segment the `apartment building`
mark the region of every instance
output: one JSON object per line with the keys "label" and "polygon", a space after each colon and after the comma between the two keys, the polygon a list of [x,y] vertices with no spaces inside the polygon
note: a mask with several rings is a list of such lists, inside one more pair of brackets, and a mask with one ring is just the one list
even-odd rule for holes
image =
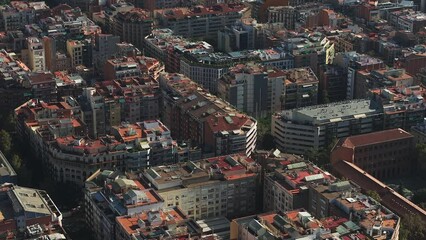
{"label": "apartment building", "polygon": [[346,99],[347,85],[347,70],[337,65],[324,65],[320,67],[320,72],[318,77],[319,79],[318,102],[326,103],[329,102],[335,102],[342,101]]}
{"label": "apartment building", "polygon": [[33,72],[23,75],[24,81],[20,83],[27,86],[25,87],[30,87],[32,95],[31,96],[38,99],[48,102],[52,101],[56,101],[58,96],[57,93],[57,85],[53,74],[49,72]]}
{"label": "apartment building", "polygon": [[[59,233],[61,230],[63,234],[62,223],[62,214],[48,194],[43,190],[23,187],[10,184],[7,184],[2,186],[2,190],[0,192],[1,199],[0,204],[0,212],[2,213],[3,219],[0,225],[0,233],[10,237],[24,239],[28,236],[32,237],[37,236],[48,235],[54,233],[58,230],[59,236],[65,236]],[[50,227],[50,232],[43,229]]]}
{"label": "apartment building", "polygon": [[142,9],[138,8],[134,8],[127,11],[118,11],[113,19],[113,34],[121,37],[121,41],[133,43],[137,48],[143,48],[144,37],[151,33],[153,26],[153,20],[149,13]]}
{"label": "apartment building", "polygon": [[318,79],[314,72],[308,67],[306,68],[300,68],[290,69],[285,71],[286,76],[284,80],[284,86],[283,92],[280,98],[282,105],[282,109],[290,109],[297,108],[314,105],[318,104]]}
{"label": "apartment building", "polygon": [[385,66],[384,62],[380,59],[374,58],[368,55],[361,54],[354,52],[347,52],[345,53],[341,53],[337,54],[334,63],[339,66],[347,70],[347,88],[346,99],[354,99],[357,94],[356,89],[357,70],[366,70],[371,71],[371,70],[384,68]]}
{"label": "apartment building", "polygon": [[164,65],[160,62],[157,59],[143,56],[133,56],[135,57],[125,56],[127,57],[114,58],[107,60],[104,66],[104,78],[108,80],[122,79],[127,78],[144,76],[148,76],[157,81],[160,73],[164,71]]}
{"label": "apartment building", "polygon": [[67,40],[66,44],[67,54],[70,56],[71,60],[71,65],[73,68],[77,66],[82,65],[86,67],[91,67],[92,65],[92,54],[93,46],[90,39],[86,39],[82,40]]}
{"label": "apartment building", "polygon": [[43,43],[39,38],[33,37],[28,37],[26,41],[27,48],[26,53],[28,55],[27,60],[28,58],[28,65],[30,69],[34,72],[45,71],[46,69],[46,64],[45,53],[43,45]]}
{"label": "apartment building", "polygon": [[370,133],[347,137],[340,140],[333,148],[330,159],[332,164],[336,164],[336,162],[344,160],[352,163],[363,169],[373,176],[379,179],[391,179],[400,176],[409,175],[414,169],[414,162],[415,160],[412,154],[415,148],[414,136],[407,132],[401,129],[392,129]]}
{"label": "apartment building", "polygon": [[[266,116],[273,112],[281,109],[279,102],[279,98],[272,95],[272,93],[279,92],[282,87],[285,77],[283,72],[275,69],[268,69],[259,64],[251,63],[246,64],[239,64],[229,69],[229,72],[220,78],[218,82],[218,96],[231,104],[238,109],[251,115],[257,117]],[[280,93],[277,94],[279,97]]]}
{"label": "apartment building", "polygon": [[120,218],[116,218],[122,216],[136,216],[142,213],[152,211],[158,211],[163,208],[164,200],[155,190],[146,187],[138,180],[126,175],[120,174],[120,172],[115,172],[107,170],[102,171],[98,170],[88,177],[85,182],[84,195],[85,219],[89,227],[93,230],[95,239],[99,240],[103,239],[110,240],[121,239],[116,237],[117,233],[119,237],[123,234],[120,226]]}
{"label": "apartment building", "polygon": [[122,216],[116,218],[116,233],[115,240],[125,240],[150,238],[154,237],[159,238],[165,238],[167,237],[177,239],[198,239],[202,236],[201,228],[194,220],[190,219],[177,207],[167,208],[157,210],[151,210],[132,216]]}
{"label": "apartment building", "polygon": [[95,37],[93,51],[93,63],[96,68],[100,70],[102,70],[106,61],[117,54],[118,50],[117,44],[120,43],[120,38],[121,37],[110,34],[96,34]]}
{"label": "apartment building", "polygon": [[95,84],[95,87],[85,88],[82,95],[78,100],[84,114],[84,120],[88,127],[88,131],[91,136],[102,136],[109,132],[112,126],[119,126],[123,121],[132,123],[159,118],[160,112],[160,90],[157,82],[149,78],[138,77],[134,77],[121,80],[105,81]]}
{"label": "apartment building", "polygon": [[179,141],[184,141],[191,144],[191,146],[201,146],[204,153],[211,153],[217,156],[240,152],[244,152],[249,156],[256,146],[257,126],[256,120],[244,114],[240,113],[230,105],[219,98],[210,94],[190,79],[180,74],[165,73],[160,76],[160,86],[163,93],[163,122],[166,126],[170,126],[172,137]]}
{"label": "apartment building", "polygon": [[[396,240],[398,237],[400,223],[398,216],[379,205],[369,205],[361,201],[366,199],[353,200],[362,206],[358,207],[359,214],[363,214],[360,221],[355,221],[347,214],[334,215],[324,218],[316,218],[303,208],[293,210],[284,212],[273,212],[260,214],[233,219],[231,223],[231,232],[230,239],[233,240],[239,239],[243,240],[254,239],[283,239],[287,238],[294,239],[316,239],[327,238],[331,239],[337,235],[343,239],[365,239],[370,237]],[[375,219],[379,219],[376,226],[374,225]],[[383,209],[384,213],[379,211]]]}
{"label": "apartment building", "polygon": [[165,206],[170,207],[178,206],[190,217],[196,220],[205,218],[223,216],[232,217],[255,213],[257,201],[256,195],[258,192],[257,184],[260,167],[254,160],[242,154],[235,154],[205,159],[195,162],[189,161],[189,162],[166,166],[153,167],[144,171],[143,175],[151,185],[157,190],[159,194],[164,200]]}
{"label": "apartment building", "polygon": [[278,22],[283,23],[285,28],[289,30],[294,30],[295,28],[295,24],[297,20],[297,12],[295,7],[291,6],[272,6],[267,9],[268,19],[268,23],[274,23]]}
{"label": "apartment building", "polygon": [[414,86],[406,87],[403,86],[399,87],[387,87],[380,89],[370,90],[369,96],[370,95],[373,103],[382,108],[384,113],[384,129],[401,128],[408,131],[419,123],[423,122],[425,115],[425,109],[423,96],[426,90],[420,86]]}
{"label": "apartment building", "polygon": [[277,157],[283,160],[282,161],[283,165],[278,167],[271,172],[265,175],[263,189],[264,189],[263,200],[263,209],[265,212],[272,211],[279,211],[284,212],[295,209],[309,206],[309,185],[324,182],[334,182],[335,178],[330,174],[322,170],[311,163],[303,161],[297,162],[298,161],[292,162],[288,161],[286,156],[283,157]]}
{"label": "apartment building", "polygon": [[3,27],[1,26],[4,31],[9,31],[18,30],[22,28],[26,25],[34,23],[35,21],[44,17],[48,17],[50,12],[50,8],[46,4],[44,1],[35,2],[19,1],[12,1],[8,4],[5,4],[0,7],[0,13],[2,20]]}
{"label": "apartment building", "polygon": [[383,114],[381,109],[373,107],[370,100],[354,100],[347,101],[288,110],[277,113],[272,117],[272,134],[278,147],[281,151],[299,154],[303,154],[310,149],[318,149],[323,148],[330,144],[334,138],[340,138],[365,133],[369,133],[383,129]]}
{"label": "apartment building", "polygon": [[256,32],[254,27],[239,21],[229,27],[227,26],[223,29],[218,31],[217,50],[225,52],[229,52],[246,50],[250,50],[255,48],[255,36]]}
{"label": "apartment building", "polygon": [[294,66],[298,68],[303,67],[310,67],[316,75],[319,73],[319,66],[327,64],[332,64],[334,59],[335,51],[334,47],[334,43],[329,40],[319,32],[312,32],[314,33],[297,35],[289,38],[284,41],[285,50],[289,51],[293,55],[294,59]]}
{"label": "apartment building", "polygon": [[217,33],[225,26],[231,26],[238,20],[239,20],[248,9],[243,3],[231,3],[229,4],[222,4],[211,6],[203,6],[201,5],[189,8],[179,8],[160,10],[156,10],[154,13],[158,19],[160,27],[166,28],[170,28],[175,34],[190,38],[217,39]]}
{"label": "apartment building", "polygon": [[148,55],[155,58],[161,60],[165,65],[165,70],[169,72],[179,72],[181,68],[181,59],[186,55],[204,55],[213,52],[213,47],[208,43],[204,41],[193,41],[186,39],[179,35],[176,35],[172,30],[168,29],[154,29],[150,35],[145,38],[145,48]]}
{"label": "apartment building", "polygon": [[423,31],[426,26],[426,14],[421,12],[417,12],[411,9],[403,9],[405,10],[395,11],[390,11],[389,16],[388,14],[389,24],[394,26],[398,28],[398,29],[405,30],[409,31],[413,33],[416,33],[420,31]]}
{"label": "apartment building", "polygon": [[414,78],[410,74],[406,73],[405,69],[389,69],[383,68],[370,71],[368,70],[358,70],[356,74],[355,85],[355,98],[366,98],[370,89],[389,87],[393,86],[399,88],[404,87],[408,87],[412,86],[414,82]]}
{"label": "apartment building", "polygon": [[108,80],[122,79],[125,78],[136,77],[141,76],[141,70],[139,65],[134,58],[130,57],[125,57],[121,58],[116,58],[107,60],[104,67],[104,78]]}
{"label": "apartment building", "polygon": [[124,123],[119,126],[113,126],[111,132],[119,141],[125,144],[128,151],[127,157],[125,160],[126,170],[132,170],[136,171],[153,166],[172,164],[176,162],[177,144],[171,137],[170,131],[160,120],[148,120],[134,124],[130,124]]}

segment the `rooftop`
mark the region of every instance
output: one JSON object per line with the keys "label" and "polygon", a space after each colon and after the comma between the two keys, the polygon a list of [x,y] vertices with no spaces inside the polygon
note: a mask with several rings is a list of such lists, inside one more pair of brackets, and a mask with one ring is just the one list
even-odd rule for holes
{"label": "rooftop", "polygon": [[280,117],[284,120],[304,121],[308,122],[312,124],[322,124],[326,123],[342,121],[352,119],[364,118],[370,115],[380,113],[380,110],[374,109],[370,106],[370,100],[359,99],[361,100],[353,100],[313,106],[300,108],[291,110],[287,110],[283,111],[275,116]]}
{"label": "rooftop", "polygon": [[189,17],[201,16],[208,15],[225,14],[232,13],[238,13],[246,9],[246,5],[239,3],[235,3],[231,4],[223,4],[212,6],[208,6],[208,7],[200,5],[192,8],[177,8],[161,10],[157,10],[156,13],[161,15],[163,17],[171,19],[183,19]]}
{"label": "rooftop", "polygon": [[259,165],[252,159],[246,156],[242,153],[238,154],[216,157],[193,162],[192,161],[166,166],[162,166],[154,167],[145,171],[144,175],[156,188],[160,190],[178,187],[189,187],[194,184],[203,184],[214,181],[231,180],[238,178],[254,177],[259,170]]}
{"label": "rooftop", "polygon": [[413,138],[413,135],[407,132],[402,129],[398,128],[399,129],[392,129],[375,132],[347,137],[347,138],[338,143],[342,145],[340,146],[352,148],[363,146],[370,145],[387,142]]}
{"label": "rooftop", "polygon": [[361,187],[365,191],[376,191],[379,195],[382,201],[381,202],[382,204],[400,216],[404,217],[408,214],[416,214],[420,216],[426,222],[426,211],[421,208],[387,186],[383,183],[352,163],[345,161],[338,161],[333,167],[336,172],[340,175],[352,181]]}

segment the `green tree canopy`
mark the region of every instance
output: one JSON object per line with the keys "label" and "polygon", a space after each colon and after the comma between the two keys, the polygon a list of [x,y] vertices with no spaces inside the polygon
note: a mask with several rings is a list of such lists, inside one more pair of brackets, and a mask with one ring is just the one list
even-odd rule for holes
{"label": "green tree canopy", "polygon": [[377,201],[377,202],[381,202],[381,198],[379,194],[375,191],[369,190],[366,194],[370,197]]}
{"label": "green tree canopy", "polygon": [[15,154],[14,154],[11,159],[11,164],[15,170],[16,171],[20,171],[22,164],[22,160],[20,156]]}
{"label": "green tree canopy", "polygon": [[419,215],[411,214],[412,215],[408,215],[404,216],[401,222],[400,236],[399,236],[401,240],[409,240],[422,239],[426,239],[426,232],[425,223],[424,223]]}
{"label": "green tree canopy", "polygon": [[12,146],[12,139],[10,135],[7,131],[3,130],[1,130],[0,133],[0,150],[6,155],[8,155],[10,153]]}

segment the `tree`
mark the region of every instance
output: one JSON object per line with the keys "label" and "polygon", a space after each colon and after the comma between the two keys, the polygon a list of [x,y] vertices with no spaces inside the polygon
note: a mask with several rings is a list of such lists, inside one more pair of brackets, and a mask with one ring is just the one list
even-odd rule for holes
{"label": "tree", "polygon": [[414,192],[414,196],[412,198],[413,203],[416,203],[417,204],[422,202],[426,202],[426,188],[421,188],[423,189],[420,189]]}
{"label": "tree", "polygon": [[369,190],[366,194],[370,197],[377,201],[377,202],[381,202],[381,198],[379,194],[375,191]]}
{"label": "tree", "polygon": [[401,223],[400,236],[399,236],[401,240],[426,239],[426,232],[425,223],[424,223],[419,215],[411,214],[409,215],[403,216]]}
{"label": "tree", "polygon": [[22,160],[19,155],[13,154],[12,158],[11,159],[11,163],[13,167],[15,170],[16,171],[20,171],[21,169],[22,164]]}
{"label": "tree", "polygon": [[8,155],[10,152],[12,145],[12,139],[10,135],[7,131],[3,130],[1,130],[0,133],[0,150],[6,155]]}
{"label": "tree", "polygon": [[419,169],[425,171],[426,169],[426,144],[422,143],[420,143],[416,145],[416,152],[417,162]]}

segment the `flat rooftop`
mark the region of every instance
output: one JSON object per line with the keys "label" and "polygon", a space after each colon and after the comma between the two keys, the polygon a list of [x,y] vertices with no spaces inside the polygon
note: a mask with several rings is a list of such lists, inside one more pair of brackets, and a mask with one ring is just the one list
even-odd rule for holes
{"label": "flat rooftop", "polygon": [[370,108],[370,100],[359,99],[361,100],[353,100],[313,106],[283,111],[280,116],[285,120],[293,120],[297,121],[298,119],[308,121],[314,123],[321,123],[336,122],[348,119],[364,118],[371,114],[379,113],[380,111],[376,109]]}

